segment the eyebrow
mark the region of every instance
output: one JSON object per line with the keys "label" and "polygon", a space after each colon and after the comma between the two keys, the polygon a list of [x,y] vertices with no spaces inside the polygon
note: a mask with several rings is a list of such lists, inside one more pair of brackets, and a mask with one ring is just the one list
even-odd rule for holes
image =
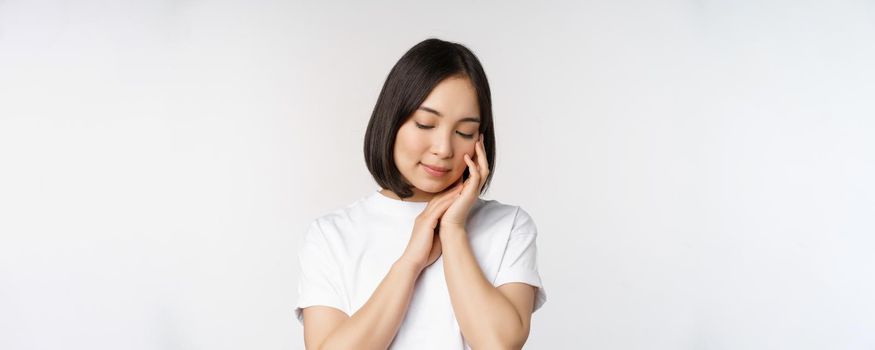
{"label": "eyebrow", "polygon": [[[422,110],[431,113],[432,113],[440,117],[444,116],[439,112],[431,108],[425,106],[421,106],[417,109]],[[480,118],[478,117],[467,117],[459,120],[459,122],[473,122],[480,123]]]}

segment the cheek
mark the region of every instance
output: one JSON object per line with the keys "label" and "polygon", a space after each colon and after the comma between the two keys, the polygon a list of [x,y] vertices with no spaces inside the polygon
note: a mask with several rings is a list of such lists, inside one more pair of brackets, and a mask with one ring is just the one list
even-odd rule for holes
{"label": "cheek", "polygon": [[394,150],[395,160],[397,165],[401,165],[410,166],[414,165],[418,162],[421,155],[422,144],[422,140],[416,137],[416,135],[403,128],[397,133]]}
{"label": "cheek", "polygon": [[[476,157],[475,143],[468,142],[462,147],[464,154],[468,154],[472,160]],[[464,163],[464,158],[462,158],[462,162]]]}
{"label": "cheek", "polygon": [[458,154],[458,158],[456,160],[456,166],[461,168],[462,172],[469,167],[468,166],[464,159],[464,154],[468,154],[473,161],[476,156],[475,148],[472,144],[466,143],[456,148],[461,150],[461,153]]}
{"label": "cheek", "polygon": [[402,126],[396,135],[394,149],[395,155],[403,155],[407,153],[406,151],[410,148],[411,137],[410,133],[406,129],[406,127]]}

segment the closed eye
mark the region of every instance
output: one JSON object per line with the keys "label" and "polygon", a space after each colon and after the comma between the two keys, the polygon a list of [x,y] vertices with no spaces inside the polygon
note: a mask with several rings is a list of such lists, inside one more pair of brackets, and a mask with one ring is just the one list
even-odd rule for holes
{"label": "closed eye", "polygon": [[[434,127],[435,126],[421,124],[417,122],[414,122],[417,128],[422,129],[433,129]],[[473,134],[469,134],[463,133],[459,131],[456,131],[457,134],[466,139],[472,139],[474,135]]]}

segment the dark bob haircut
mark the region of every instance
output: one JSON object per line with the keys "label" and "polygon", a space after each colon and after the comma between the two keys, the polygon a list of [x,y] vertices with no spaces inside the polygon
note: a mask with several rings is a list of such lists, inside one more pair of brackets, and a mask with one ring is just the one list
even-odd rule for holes
{"label": "dark bob haircut", "polygon": [[[406,52],[392,68],[382,88],[368,124],[364,141],[364,154],[368,169],[376,181],[381,187],[392,191],[403,199],[413,195],[412,186],[403,178],[394,161],[394,147],[397,133],[402,124],[407,121],[426,98],[436,85],[447,78],[460,76],[469,78],[476,90],[481,120],[478,132],[484,135],[484,143],[489,169],[489,174],[481,191],[485,192],[491,181],[495,163],[495,143],[490,90],[486,75],[477,57],[467,48],[460,44],[431,38],[418,43]],[[469,177],[467,168],[463,175],[463,181]]]}

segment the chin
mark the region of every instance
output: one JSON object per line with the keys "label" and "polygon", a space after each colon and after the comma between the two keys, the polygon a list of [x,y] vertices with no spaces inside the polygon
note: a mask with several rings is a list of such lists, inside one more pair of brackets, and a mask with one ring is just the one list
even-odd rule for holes
{"label": "chin", "polygon": [[441,191],[446,188],[446,186],[440,187],[442,186],[434,185],[423,185],[425,186],[419,185],[421,186],[413,186],[417,189],[423,192],[435,194],[434,193],[442,192]]}
{"label": "chin", "polygon": [[423,192],[432,193],[438,193],[446,189],[450,185],[448,184],[436,183],[423,181],[418,184],[414,184],[414,187]]}

